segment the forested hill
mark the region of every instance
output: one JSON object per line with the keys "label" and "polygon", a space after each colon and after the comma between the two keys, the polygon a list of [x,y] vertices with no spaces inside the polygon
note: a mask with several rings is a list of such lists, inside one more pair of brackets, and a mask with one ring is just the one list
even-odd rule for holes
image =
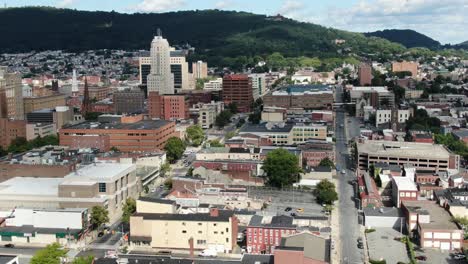
{"label": "forested hill", "polygon": [[365,33],[366,36],[371,36],[383,38],[393,42],[399,43],[403,45],[408,48],[419,47],[423,47],[431,49],[436,49],[441,47],[441,44],[437,41],[425,35],[415,31],[406,29],[405,30],[393,29],[387,29],[389,30],[377,31],[373,32]]}
{"label": "forested hill", "polygon": [[[303,23],[288,19],[277,21],[269,19],[265,16],[242,12],[212,10],[196,11],[184,11],[155,14],[125,14],[114,12],[94,12],[44,7],[0,8],[0,52],[17,52],[35,50],[54,50],[61,49],[75,51],[94,49],[124,49],[129,50],[148,49],[158,27],[172,45],[188,43],[197,49],[197,53],[207,56],[235,57],[241,55],[252,57],[256,55],[264,56],[277,51],[287,57],[308,56],[332,57],[342,54],[343,50],[349,53],[367,53],[384,52],[393,53],[405,49],[400,45],[378,38],[367,38],[363,34],[347,32],[308,23]],[[335,39],[342,39],[347,42],[343,44],[335,44]]]}

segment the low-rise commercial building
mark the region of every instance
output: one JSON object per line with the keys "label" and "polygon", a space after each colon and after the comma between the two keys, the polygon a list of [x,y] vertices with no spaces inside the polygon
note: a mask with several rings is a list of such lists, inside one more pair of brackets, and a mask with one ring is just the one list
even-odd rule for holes
{"label": "low-rise commercial building", "polygon": [[263,223],[263,217],[258,215],[254,215],[251,220],[247,228],[247,252],[255,254],[263,254],[267,253],[270,254],[275,251],[275,247],[280,246],[280,244],[282,237],[288,236],[296,233],[297,226],[293,224],[293,217],[283,215],[279,216],[275,216],[271,219],[271,223],[267,224]]}
{"label": "low-rise commercial building", "polygon": [[306,231],[288,236],[282,238],[280,245],[275,248],[274,255],[274,264],[289,264],[293,263],[298,264],[325,264],[330,263],[331,259],[330,255],[331,249],[331,240]]}
{"label": "low-rise commercial building", "polygon": [[406,164],[412,165],[417,169],[421,169],[437,171],[451,169],[459,169],[460,157],[448,151],[443,145],[423,143],[390,141],[377,141],[369,140],[361,143],[357,143],[357,164],[360,169],[367,170],[371,164],[382,162],[392,165],[397,165],[402,166]]}
{"label": "low-rise commercial building", "polygon": [[[132,151],[153,151],[163,149],[168,139],[174,135],[175,131],[175,123],[163,120],[139,120],[141,121],[115,123],[107,122],[86,122],[65,127],[59,130],[60,145],[68,146],[81,147],[76,145],[76,138],[83,140],[90,139],[93,143],[96,140],[95,135],[109,137],[109,145],[125,152]],[[87,143],[85,147],[89,147]]]}
{"label": "low-rise commercial building", "polygon": [[407,201],[414,201],[418,200],[419,196],[419,191],[413,179],[412,179],[408,177],[393,177],[392,180],[392,198],[395,205],[399,208],[402,202]]}
{"label": "low-rise commercial building", "polygon": [[[119,163],[97,163],[82,167],[62,178],[48,178],[16,177],[0,183],[0,209],[5,209],[10,210],[15,207],[46,208],[91,208],[96,205],[102,206],[108,210],[110,222],[113,223],[121,217],[123,206],[127,198],[137,198],[141,190],[141,181],[136,175],[136,165]],[[31,186],[36,186],[36,188],[31,188]]]}
{"label": "low-rise commercial building", "polygon": [[292,108],[315,109],[330,109],[334,101],[333,92],[330,86],[324,85],[294,85],[290,86],[284,87],[279,90],[266,94],[263,99],[265,107],[282,107],[287,109]]}
{"label": "low-rise commercial building", "polygon": [[419,243],[419,246],[423,248],[434,248],[444,250],[456,250],[461,248],[464,237],[464,233],[452,219],[449,213],[443,208],[431,201],[404,201],[402,204],[402,209],[407,221],[408,232],[414,236]]}
{"label": "low-rise commercial building", "polygon": [[310,140],[326,140],[327,136],[327,126],[313,123],[287,123],[281,122],[279,123],[246,124],[242,127],[239,133],[241,136],[249,134],[263,137],[267,137],[276,145],[285,145],[302,144]]}
{"label": "low-rise commercial building", "polygon": [[48,136],[56,135],[57,133],[56,125],[53,123],[29,123],[31,124],[26,124],[26,139],[29,141],[34,139],[38,137],[42,138]]}
{"label": "low-rise commercial building", "polygon": [[238,220],[232,211],[222,210],[215,208],[210,208],[209,213],[182,214],[137,212],[130,217],[130,242],[132,246],[139,247],[137,246],[165,249],[192,249],[201,250],[210,248],[220,252],[230,253],[235,249],[238,230]]}

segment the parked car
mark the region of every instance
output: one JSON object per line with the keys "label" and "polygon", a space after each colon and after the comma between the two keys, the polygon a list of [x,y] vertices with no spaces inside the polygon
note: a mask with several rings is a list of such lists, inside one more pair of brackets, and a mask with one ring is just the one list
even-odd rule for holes
{"label": "parked car", "polygon": [[341,172],[342,174],[346,174],[346,170],[343,169]]}
{"label": "parked car", "polygon": [[299,208],[295,210],[298,212],[303,213],[304,211],[304,209],[303,208]]}
{"label": "parked car", "polygon": [[203,250],[203,251],[199,253],[199,256],[204,257],[217,257],[217,251],[213,249],[207,249]]}
{"label": "parked car", "polygon": [[15,247],[14,244],[8,243],[9,244],[5,244],[4,247],[7,248],[14,248]]}
{"label": "parked car", "polygon": [[425,256],[416,256],[415,258],[418,260],[422,261],[426,261],[427,259],[427,257]]}
{"label": "parked car", "polygon": [[104,231],[101,231],[98,233],[98,237],[100,237],[104,236]]}
{"label": "parked car", "polygon": [[297,216],[296,213],[292,213],[289,215],[293,217]]}
{"label": "parked car", "polygon": [[362,237],[359,237],[357,240],[358,243],[363,243],[363,241]]}
{"label": "parked car", "polygon": [[359,249],[363,249],[364,247],[365,246],[361,243],[357,243],[359,244],[357,245]]}
{"label": "parked car", "polygon": [[291,211],[293,209],[290,207],[286,207],[285,210],[287,212]]}
{"label": "parked car", "polygon": [[457,254],[453,255],[453,257],[455,260],[459,260],[466,259],[466,256],[463,254]]}

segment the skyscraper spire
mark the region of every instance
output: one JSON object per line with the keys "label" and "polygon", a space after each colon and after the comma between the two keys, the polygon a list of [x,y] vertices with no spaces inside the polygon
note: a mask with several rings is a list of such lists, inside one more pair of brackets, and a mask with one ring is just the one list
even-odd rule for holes
{"label": "skyscraper spire", "polygon": [[87,80],[86,76],[85,75],[84,93],[84,95],[82,105],[82,110],[81,108],[82,115],[84,115],[88,112],[90,112],[90,107],[89,92]]}
{"label": "skyscraper spire", "polygon": [[76,72],[75,68],[74,70],[73,68],[72,84],[72,93],[73,95],[77,95],[79,91],[77,79]]}

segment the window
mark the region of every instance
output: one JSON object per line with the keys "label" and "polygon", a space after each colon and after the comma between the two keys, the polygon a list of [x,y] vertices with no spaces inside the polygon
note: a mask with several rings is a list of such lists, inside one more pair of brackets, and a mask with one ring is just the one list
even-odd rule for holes
{"label": "window", "polygon": [[214,234],[218,234],[218,231],[214,231]]}
{"label": "window", "polygon": [[99,192],[103,193],[106,192],[106,183],[99,183],[98,186]]}
{"label": "window", "polygon": [[226,232],[229,232],[229,228],[226,228]]}
{"label": "window", "polygon": [[226,238],[226,243],[230,242],[229,241],[229,238]]}
{"label": "window", "polygon": [[188,232],[186,230],[182,230],[182,234],[183,232],[184,234]]}
{"label": "window", "polygon": [[213,226],[217,226],[216,222],[215,224],[214,222]]}
{"label": "window", "polygon": [[198,231],[198,234],[202,234],[202,231]]}
{"label": "window", "polygon": [[198,223],[199,226],[203,225],[201,224],[203,223]]}
{"label": "window", "polygon": [[184,222],[182,222],[182,225],[185,226],[187,224]]}

